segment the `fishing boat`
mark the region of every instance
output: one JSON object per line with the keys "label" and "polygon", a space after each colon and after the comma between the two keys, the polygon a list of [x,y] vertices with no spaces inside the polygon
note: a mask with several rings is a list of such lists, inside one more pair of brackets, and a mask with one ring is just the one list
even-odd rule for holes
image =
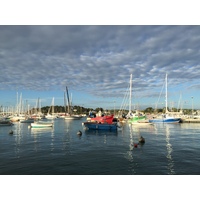
{"label": "fishing boat", "polygon": [[90,122],[105,123],[112,124],[114,117],[114,115],[101,115],[103,116],[99,116],[91,118],[89,121]]}
{"label": "fishing boat", "polygon": [[139,122],[144,122],[146,120],[146,116],[141,114],[133,114],[129,120],[128,118],[128,123],[132,123],[131,124]]}
{"label": "fishing boat", "polygon": [[173,114],[168,111],[168,103],[167,99],[168,101],[167,97],[168,99],[167,93],[168,95],[167,86],[167,75],[166,73],[165,82],[166,95],[165,98],[166,98],[165,101],[166,102],[165,109],[165,114],[163,114],[156,118],[150,119],[149,120],[150,123],[179,123],[181,120],[181,118],[173,116]]}
{"label": "fishing boat", "polygon": [[42,128],[53,127],[53,122],[43,122],[39,121],[37,122],[31,123],[30,127],[33,128]]}
{"label": "fishing boat", "polygon": [[117,123],[115,122],[113,122],[114,116],[115,115],[109,115],[105,116],[102,116],[91,118],[91,121],[83,122],[82,125],[87,129],[104,130],[108,130],[112,131],[113,130],[117,130],[119,127]]}
{"label": "fishing boat", "polygon": [[87,129],[101,130],[105,130],[114,131],[118,129],[118,127],[117,123],[111,123],[113,124],[106,123],[90,122],[83,122],[82,125]]}

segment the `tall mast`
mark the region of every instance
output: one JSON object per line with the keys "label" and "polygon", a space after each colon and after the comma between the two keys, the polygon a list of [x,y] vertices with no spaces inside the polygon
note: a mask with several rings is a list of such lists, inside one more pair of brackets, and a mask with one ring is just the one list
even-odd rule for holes
{"label": "tall mast", "polygon": [[40,98],[38,98],[39,110],[40,115],[42,113],[41,109],[42,107]]}
{"label": "tall mast", "polygon": [[71,114],[70,107],[70,102],[69,98],[68,89],[66,85],[67,98],[68,102],[68,114]]}
{"label": "tall mast", "polygon": [[66,114],[66,93],[64,91],[64,106],[65,116]]}
{"label": "tall mast", "polygon": [[17,93],[17,99],[16,110],[17,114],[19,114],[19,110],[18,99],[18,91]]}
{"label": "tall mast", "polygon": [[54,114],[54,98],[53,96],[52,103],[52,114]]}
{"label": "tall mast", "polygon": [[132,108],[131,110],[132,100],[132,73],[130,76],[130,90],[129,103],[129,113],[130,115]]}
{"label": "tall mast", "polygon": [[167,73],[166,75],[166,79],[165,77],[166,85],[166,114],[168,111],[167,107],[168,105],[168,100],[167,87]]}

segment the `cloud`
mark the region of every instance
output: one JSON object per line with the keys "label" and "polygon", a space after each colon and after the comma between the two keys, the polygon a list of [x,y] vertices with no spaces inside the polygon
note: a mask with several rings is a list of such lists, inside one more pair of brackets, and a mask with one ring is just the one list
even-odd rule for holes
{"label": "cloud", "polygon": [[133,73],[133,85],[134,89],[141,97],[150,96],[161,89],[166,72],[169,77],[169,83],[173,83],[173,87],[179,86],[187,82],[192,83],[199,80],[200,67],[199,63],[200,35],[199,37],[200,26],[0,26],[0,67],[1,71],[0,76],[0,89],[5,90],[18,88],[28,90],[63,90],[67,84],[71,89],[85,92],[100,97],[114,97],[123,93],[126,89],[129,82],[130,73]]}

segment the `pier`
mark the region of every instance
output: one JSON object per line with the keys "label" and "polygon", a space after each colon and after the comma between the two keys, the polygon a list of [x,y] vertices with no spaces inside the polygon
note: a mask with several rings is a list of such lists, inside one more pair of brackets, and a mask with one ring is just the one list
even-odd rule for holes
{"label": "pier", "polygon": [[188,119],[181,119],[181,122],[184,123],[200,123],[200,119],[186,118]]}

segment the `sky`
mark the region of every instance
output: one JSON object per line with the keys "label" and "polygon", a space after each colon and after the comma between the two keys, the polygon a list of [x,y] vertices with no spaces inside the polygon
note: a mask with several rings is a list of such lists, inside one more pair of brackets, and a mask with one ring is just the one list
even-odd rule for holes
{"label": "sky", "polygon": [[133,74],[132,93],[132,107],[142,109],[149,107],[165,107],[165,95],[163,86],[166,72],[168,76],[168,107],[185,108],[199,108],[199,83],[198,79],[199,71],[199,47],[200,43],[198,7],[195,0],[189,2],[184,0],[175,2],[171,0],[161,3],[157,0],[147,1],[148,0],[132,1],[128,0],[120,1],[116,0],[104,1],[106,0],[96,1],[88,0],[82,1],[76,0],[72,1],[60,0],[55,2],[51,0],[31,1],[28,5],[25,0],[14,1],[9,0],[1,2],[2,8],[0,14],[0,106],[15,106],[21,95],[23,100],[34,107],[39,97],[42,106],[50,106],[54,97],[54,105],[64,105],[64,94],[67,85],[73,105],[78,105],[86,107],[110,109],[122,107],[129,84],[130,74]]}
{"label": "sky", "polygon": [[101,107],[105,109],[120,108],[122,104],[127,90],[129,86],[130,74],[132,74],[132,102],[133,106],[137,105],[139,108],[154,107],[159,100],[158,107],[164,107],[165,101],[165,89],[162,90],[165,79],[165,74],[168,73],[168,102],[172,107],[199,108],[200,92],[200,84],[199,80],[200,70],[199,58],[200,48],[200,26],[187,26],[181,25],[177,26],[161,25],[117,25],[39,25],[10,25],[6,26],[0,25],[0,104],[4,106],[15,105],[17,101],[17,92],[19,97],[21,94],[23,101],[27,100],[30,105],[35,105],[38,98],[40,98],[42,106],[50,106],[54,96],[56,105],[64,105],[64,94],[67,85],[73,105],[77,105],[94,108]]}

